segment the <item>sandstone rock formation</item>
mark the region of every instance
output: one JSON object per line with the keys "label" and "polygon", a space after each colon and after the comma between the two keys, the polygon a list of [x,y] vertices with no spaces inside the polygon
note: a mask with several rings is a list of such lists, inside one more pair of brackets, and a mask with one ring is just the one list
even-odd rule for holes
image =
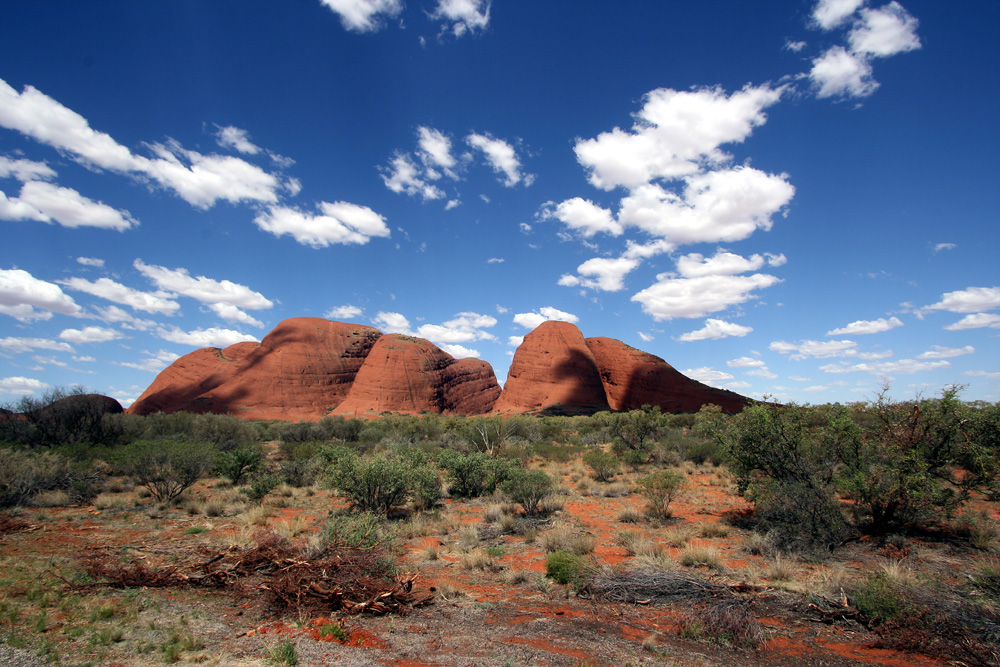
{"label": "sandstone rock formation", "polygon": [[714,403],[728,413],[739,412],[751,401],[734,392],[711,387],[686,377],[662,359],[627,345],[616,339],[597,337],[586,339],[586,343],[596,360],[611,410],[621,411],[638,409],[643,405],[660,406],[663,412],[697,412],[705,403]]}
{"label": "sandstone rock formation", "polygon": [[249,353],[260,346],[256,343],[239,343],[223,349],[215,348],[203,348],[182,356],[161,372],[144,392],[130,407],[128,413],[145,414],[183,410],[194,412],[207,410],[193,401],[203,394],[217,387],[233,377],[245,366],[244,362]]}
{"label": "sandstone rock formation", "polygon": [[381,333],[372,327],[334,322],[319,318],[302,317],[284,320],[258,344],[242,343],[219,350],[214,348],[199,350],[176,360],[130,408],[129,412],[144,414],[157,411],[180,411],[229,413],[250,419],[315,420],[327,414],[345,398],[361,365]]}
{"label": "sandstone rock formation", "polygon": [[716,403],[729,413],[740,410],[750,400],[731,392],[715,389],[685,377],[661,359],[609,338],[584,338],[578,327],[566,322],[545,322],[527,335],[516,352],[502,393],[488,362],[472,359],[457,360],[426,340],[395,334],[384,335],[372,327],[304,317],[284,320],[259,343],[240,343],[223,349],[207,348],[185,355],[163,371],[127,411],[136,414],[179,411],[227,413],[250,419],[315,420],[327,415],[375,416],[383,412],[461,414],[501,413],[586,414],[601,410],[630,410],[645,404],[658,405],[665,411],[696,411],[705,403]]}
{"label": "sandstone rock formation", "polygon": [[583,414],[610,409],[596,359],[588,347],[580,330],[569,322],[549,321],[543,323],[526,336],[515,353],[504,389],[493,410],[499,413],[547,412],[561,414]]}
{"label": "sandstone rock formation", "polygon": [[398,334],[389,334],[381,337],[372,348],[357,375],[347,397],[333,413],[348,416],[359,416],[384,412],[415,414],[426,412],[445,414],[480,414],[490,411],[501,391],[491,367],[487,362],[471,359],[458,361],[427,340]]}

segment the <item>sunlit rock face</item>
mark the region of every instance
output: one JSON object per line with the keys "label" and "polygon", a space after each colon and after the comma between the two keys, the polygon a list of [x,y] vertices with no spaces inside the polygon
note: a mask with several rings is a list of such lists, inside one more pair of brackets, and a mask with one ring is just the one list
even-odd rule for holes
{"label": "sunlit rock face", "polygon": [[490,411],[501,391],[491,367],[487,362],[471,359],[457,360],[427,340],[396,334],[389,334],[381,337],[374,345],[360,369],[346,399],[334,412],[346,416],[376,415],[383,412],[410,414],[432,413],[445,414],[481,414]]}
{"label": "sunlit rock face", "polygon": [[610,409],[596,360],[579,329],[572,323],[553,321],[543,323],[526,336],[515,353],[503,391],[494,410],[500,414],[512,413],[541,412],[556,414],[581,414]]}

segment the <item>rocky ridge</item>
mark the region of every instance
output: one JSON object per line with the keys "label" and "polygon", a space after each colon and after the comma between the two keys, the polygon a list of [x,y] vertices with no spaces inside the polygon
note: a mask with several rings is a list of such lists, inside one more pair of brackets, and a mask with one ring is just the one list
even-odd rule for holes
{"label": "rocky ridge", "polygon": [[661,359],[610,338],[585,338],[575,324],[547,321],[528,334],[515,353],[505,387],[501,390],[491,365],[478,359],[457,360],[427,340],[396,334],[385,334],[368,326],[304,317],[284,320],[259,343],[240,343],[223,349],[204,348],[183,356],[165,369],[127,411],[134,414],[180,411],[226,413],[250,419],[315,420],[328,415],[372,417],[385,412],[408,414],[588,414],[601,410],[628,410],[658,404],[666,412],[695,411],[707,403],[716,403],[729,413],[741,410],[751,399],[691,380]]}

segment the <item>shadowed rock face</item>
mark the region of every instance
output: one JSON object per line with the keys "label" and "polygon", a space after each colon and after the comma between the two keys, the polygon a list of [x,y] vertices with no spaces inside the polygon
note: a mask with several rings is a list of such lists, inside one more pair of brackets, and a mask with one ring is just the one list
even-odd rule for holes
{"label": "shadowed rock face", "polygon": [[182,356],[161,372],[153,382],[129,408],[128,413],[144,415],[159,412],[172,412],[181,410],[198,411],[199,405],[192,403],[195,399],[230,379],[245,367],[245,358],[260,344],[247,342],[223,348],[203,348]]}
{"label": "shadowed rock face", "polygon": [[621,411],[638,409],[643,405],[659,405],[664,412],[697,412],[705,403],[713,403],[720,406],[724,412],[731,413],[738,412],[750,403],[749,399],[730,391],[714,388],[686,377],[662,359],[629,346],[616,339],[598,337],[586,339],[586,344],[595,357],[611,410]]}
{"label": "shadowed rock face", "polygon": [[427,340],[396,334],[383,335],[376,343],[358,373],[347,397],[334,413],[346,416],[357,416],[387,412],[414,414],[425,412],[448,414],[481,414],[490,410],[501,392],[490,365],[485,362],[471,359],[458,361]]}
{"label": "shadowed rock face", "polygon": [[503,391],[493,411],[501,413],[545,412],[555,414],[580,414],[610,409],[596,359],[587,346],[582,334],[575,325],[565,322],[550,321],[543,323],[525,337],[515,353]]}
{"label": "shadowed rock face", "polygon": [[739,411],[750,400],[731,392],[714,389],[683,376],[661,359],[609,338],[584,339],[577,326],[564,322],[546,322],[527,335],[515,355],[502,393],[489,363],[473,359],[457,360],[426,340],[395,334],[385,335],[371,327],[312,318],[295,318],[283,321],[259,343],[240,343],[223,349],[207,348],[185,355],[163,371],[127,411],[136,414],[180,411],[226,413],[252,419],[316,420],[329,414],[371,416],[384,412],[460,414],[513,413],[586,414],[601,410],[630,410],[645,404],[660,405],[664,411],[695,411],[708,402],[719,404],[727,412]]}

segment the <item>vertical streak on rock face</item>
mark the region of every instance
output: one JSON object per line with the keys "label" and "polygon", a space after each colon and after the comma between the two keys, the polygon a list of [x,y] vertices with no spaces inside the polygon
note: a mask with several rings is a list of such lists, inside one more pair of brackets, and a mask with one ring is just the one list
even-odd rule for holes
{"label": "vertical streak on rock face", "polygon": [[515,413],[540,411],[573,414],[610,409],[596,361],[586,344],[582,334],[575,325],[565,322],[548,321],[542,324],[526,336],[515,353],[504,389],[494,411],[501,413]]}

